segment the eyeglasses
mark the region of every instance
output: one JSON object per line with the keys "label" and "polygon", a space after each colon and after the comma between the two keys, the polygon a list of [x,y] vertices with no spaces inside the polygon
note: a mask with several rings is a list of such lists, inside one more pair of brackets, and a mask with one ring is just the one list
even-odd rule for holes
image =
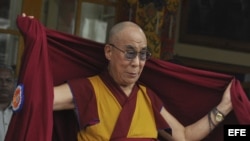
{"label": "eyeglasses", "polygon": [[139,59],[142,60],[146,60],[150,58],[151,54],[148,50],[147,52],[147,50],[138,52],[132,49],[131,50],[127,50],[125,51],[117,47],[113,44],[107,44],[109,45],[124,53],[125,54],[125,58],[128,60],[132,60],[136,58],[139,53]]}

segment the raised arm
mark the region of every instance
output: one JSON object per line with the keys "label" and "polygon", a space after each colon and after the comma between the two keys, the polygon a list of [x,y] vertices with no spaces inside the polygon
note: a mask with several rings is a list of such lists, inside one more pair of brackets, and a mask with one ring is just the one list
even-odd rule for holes
{"label": "raised arm", "polygon": [[[176,119],[164,108],[162,109],[161,113],[164,118],[168,123],[172,129],[172,136],[173,140],[180,141],[178,140],[188,141],[201,140],[204,138],[221,122],[220,119],[216,119],[216,113],[218,113],[218,116],[225,116],[232,110],[232,106],[230,94],[231,82],[227,87],[225,91],[222,99],[220,103],[205,116],[201,118],[201,119],[190,125],[185,127]],[[162,131],[160,132],[159,132],[163,137],[165,133]]]}
{"label": "raised arm", "polygon": [[[54,95],[53,110],[61,110],[72,109],[74,108],[73,97],[68,84],[67,83],[57,86],[54,87]],[[31,19],[35,18],[33,17],[35,16],[28,16],[24,13],[22,13],[22,17],[27,17]]]}
{"label": "raised arm", "polygon": [[61,110],[72,109],[74,108],[73,97],[70,89],[68,84],[67,83],[54,87],[54,97],[53,110]]}

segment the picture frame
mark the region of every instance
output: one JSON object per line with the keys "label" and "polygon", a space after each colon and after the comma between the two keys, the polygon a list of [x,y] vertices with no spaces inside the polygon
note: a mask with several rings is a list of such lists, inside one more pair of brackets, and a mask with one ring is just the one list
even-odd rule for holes
{"label": "picture frame", "polygon": [[219,49],[243,52],[250,52],[250,0],[244,0],[240,1],[238,0],[183,0],[182,3],[180,21],[179,42],[182,43],[191,44]]}

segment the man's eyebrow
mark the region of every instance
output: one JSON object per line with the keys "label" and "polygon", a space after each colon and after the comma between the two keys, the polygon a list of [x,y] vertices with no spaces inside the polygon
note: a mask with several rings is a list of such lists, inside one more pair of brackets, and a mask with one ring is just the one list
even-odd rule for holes
{"label": "man's eyebrow", "polygon": [[[126,49],[134,49],[135,51],[136,48],[134,46],[130,45],[126,45],[126,47],[125,45]],[[140,50],[147,50],[147,47],[144,47]]]}
{"label": "man's eyebrow", "polygon": [[125,45],[126,49],[135,49],[135,47],[131,45],[126,45],[126,47]]}

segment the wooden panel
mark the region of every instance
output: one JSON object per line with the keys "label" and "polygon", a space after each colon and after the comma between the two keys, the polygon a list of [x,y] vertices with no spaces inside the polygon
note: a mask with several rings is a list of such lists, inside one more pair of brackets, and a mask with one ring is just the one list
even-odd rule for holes
{"label": "wooden panel", "polygon": [[245,76],[245,74],[250,74],[250,67],[243,66],[237,65],[228,64],[215,62],[209,61],[207,61],[195,59],[183,57],[178,57],[180,56],[176,57],[176,60],[185,66],[186,66],[199,69],[207,70],[212,71],[219,72],[227,74],[234,75],[241,81],[242,86],[244,89],[249,99],[250,99],[250,82],[246,82],[243,80]]}
{"label": "wooden panel", "polygon": [[194,58],[181,57],[179,56],[175,58],[180,61],[185,65],[190,67],[202,69],[214,71],[220,72],[231,73],[229,74],[235,73],[239,74],[240,73],[245,74],[250,73],[250,67],[237,65],[222,63],[215,62],[203,60],[193,59]]}
{"label": "wooden panel", "polygon": [[37,19],[41,19],[41,15],[43,3],[43,0],[23,0],[22,11],[23,12],[27,14],[27,15],[31,15],[36,17]]}

